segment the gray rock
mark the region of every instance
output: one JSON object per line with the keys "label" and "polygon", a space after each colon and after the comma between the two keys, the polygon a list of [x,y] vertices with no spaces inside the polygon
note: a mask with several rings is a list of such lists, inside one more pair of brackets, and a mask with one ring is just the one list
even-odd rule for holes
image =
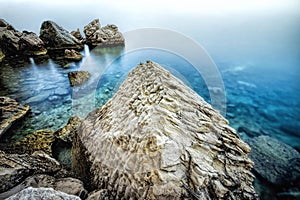
{"label": "gray rock", "polygon": [[22,105],[20,104],[16,101],[15,100],[8,97],[0,97],[0,137],[11,127],[18,121],[22,119],[27,113],[29,111],[30,107],[26,105]]}
{"label": "gray rock", "polygon": [[97,190],[90,199],[101,197],[101,199],[258,199],[252,185],[253,177],[249,170],[253,167],[253,163],[248,157],[251,148],[239,138],[235,130],[228,126],[228,121],[224,118],[198,95],[181,81],[157,64],[147,60],[147,64],[139,64],[128,76],[112,99],[107,102],[104,106],[90,113],[83,121],[73,141],[73,170],[82,177],[85,182]]}
{"label": "gray rock", "polygon": [[83,44],[76,38],[73,35],[63,28],[57,25],[55,22],[51,21],[44,21],[42,24],[40,31],[40,37],[43,41],[47,49],[52,50],[76,49],[80,49],[79,50],[83,49]]}
{"label": "gray rock", "polygon": [[74,72],[69,72],[68,75],[69,81],[71,86],[78,86],[82,84],[88,80],[90,76],[90,73],[86,71],[72,71]]}
{"label": "gray rock", "polygon": [[55,199],[64,200],[80,200],[80,198],[76,196],[67,194],[59,191],[55,191],[54,189],[50,188],[35,188],[29,187],[10,197],[5,200],[20,200],[18,199],[27,200],[51,200]]}
{"label": "gray rock", "polygon": [[121,32],[118,31],[118,27],[115,25],[105,25],[107,26],[101,28],[100,24],[99,19],[94,20],[84,27],[84,33],[86,37],[85,40],[86,43],[91,46],[103,46],[101,47],[108,46],[117,46],[119,45],[124,46],[125,44],[125,40]]}
{"label": "gray rock", "polygon": [[250,154],[250,158],[254,161],[255,165],[253,170],[266,180],[271,183],[276,185],[280,185],[284,183],[294,181],[298,178],[300,178],[300,154],[294,149],[288,145],[281,142],[268,136],[260,136],[247,140],[248,144],[251,146],[252,150]]}
{"label": "gray rock", "polygon": [[47,49],[44,46],[44,44],[42,40],[34,33],[33,32],[23,31],[22,35],[20,38],[19,44],[20,48],[20,51],[22,51],[27,55],[44,55],[47,53]]}

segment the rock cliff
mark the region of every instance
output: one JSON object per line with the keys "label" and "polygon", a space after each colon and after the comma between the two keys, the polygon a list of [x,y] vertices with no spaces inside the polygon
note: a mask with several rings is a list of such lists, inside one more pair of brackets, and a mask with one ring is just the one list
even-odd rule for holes
{"label": "rock cliff", "polygon": [[95,190],[88,199],[223,199],[258,199],[252,185],[253,177],[250,171],[254,164],[248,157],[250,150],[249,146],[240,139],[235,130],[231,128],[223,117],[191,89],[157,64],[149,61],[145,64],[139,64],[128,76],[112,99],[107,102],[104,106],[90,113],[82,123],[73,142],[73,170],[78,174],[82,175],[83,180]]}

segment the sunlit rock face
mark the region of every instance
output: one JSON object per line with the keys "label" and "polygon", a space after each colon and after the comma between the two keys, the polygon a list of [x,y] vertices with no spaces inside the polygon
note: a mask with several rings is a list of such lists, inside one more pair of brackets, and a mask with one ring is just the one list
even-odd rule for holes
{"label": "sunlit rock face", "polygon": [[90,195],[90,199],[174,199],[258,199],[252,185],[253,177],[250,171],[254,164],[248,157],[250,150],[249,146],[243,142],[223,117],[190,88],[156,63],[147,60],[147,63],[138,65],[128,76],[112,99],[107,102],[104,106],[90,113],[83,122],[73,142],[73,169],[96,191]]}

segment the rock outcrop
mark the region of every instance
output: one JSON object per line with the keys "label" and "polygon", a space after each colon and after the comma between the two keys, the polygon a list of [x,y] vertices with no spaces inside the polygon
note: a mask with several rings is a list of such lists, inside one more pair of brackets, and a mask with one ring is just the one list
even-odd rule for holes
{"label": "rock outcrop", "polygon": [[52,21],[44,21],[41,26],[40,33],[40,37],[43,41],[45,45],[48,50],[59,50],[72,49],[76,49],[80,50],[83,49],[83,44],[76,38],[70,33],[66,30]]}
{"label": "rock outcrop", "polygon": [[76,38],[81,41],[83,40],[83,38],[81,34],[79,29],[75,30],[77,31],[71,31],[71,34]]}
{"label": "rock outcrop", "polygon": [[0,97],[0,137],[12,126],[19,120],[25,116],[28,111],[29,111],[30,107],[26,105],[22,105],[20,104],[16,101],[15,100],[8,97]]}
{"label": "rock outcrop", "polygon": [[33,32],[23,31],[23,33],[22,33],[18,31],[12,26],[2,19],[0,19],[0,43],[1,47],[5,54],[11,54],[13,55],[18,54],[22,54],[31,56],[38,55],[44,55],[48,52],[47,51],[42,40],[34,33]]}
{"label": "rock outcrop", "polygon": [[84,57],[81,55],[82,54],[78,52],[73,49],[69,50],[70,49],[66,49],[64,53],[65,53],[65,59],[73,61],[79,61]]}
{"label": "rock outcrop", "polygon": [[72,195],[67,194],[63,192],[57,191],[51,188],[35,188],[29,187],[12,196],[6,199],[9,200],[20,200],[18,199],[27,200],[51,200],[55,199],[72,200],[81,200],[79,197]]}
{"label": "rock outcrop", "polygon": [[247,140],[247,142],[251,147],[252,150],[250,154],[250,158],[254,161],[255,165],[254,167],[254,171],[267,181],[272,184],[279,186],[285,185],[289,184],[298,180],[300,181],[300,153],[291,147],[279,141],[268,136],[260,136]]}
{"label": "rock outcrop", "polygon": [[125,44],[125,40],[121,32],[118,31],[118,27],[115,25],[107,25],[103,27],[101,27],[99,20],[100,19],[96,19],[94,20],[84,27],[84,33],[86,37],[85,40],[86,44],[90,46],[103,46],[101,47],[108,46],[117,46],[119,45],[124,46]]}
{"label": "rock outcrop", "polygon": [[69,72],[68,75],[69,80],[70,84],[73,88],[73,86],[78,86],[82,84],[88,80],[90,76],[90,73],[86,71],[72,71],[74,72]]}
{"label": "rock outcrop", "polygon": [[90,113],[83,121],[73,141],[73,170],[82,177],[85,182],[96,190],[89,199],[97,198],[102,199],[258,199],[252,185],[253,177],[250,171],[254,164],[248,157],[251,148],[240,139],[235,130],[228,125],[228,121],[224,118],[191,89],[157,64],[149,61],[145,64],[139,64],[129,75],[113,98],[102,107]]}

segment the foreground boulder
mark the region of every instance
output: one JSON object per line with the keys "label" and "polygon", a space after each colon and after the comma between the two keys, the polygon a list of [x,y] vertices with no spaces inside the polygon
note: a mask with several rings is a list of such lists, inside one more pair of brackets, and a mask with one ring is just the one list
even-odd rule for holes
{"label": "foreground boulder", "polygon": [[76,196],[67,194],[63,192],[57,191],[51,188],[35,188],[29,187],[12,196],[6,199],[9,200],[20,200],[18,199],[27,200],[41,200],[39,199],[46,200],[60,199],[65,200],[80,200],[80,198]]}
{"label": "foreground boulder", "polygon": [[282,187],[284,185],[286,186],[293,183],[300,181],[300,153],[293,148],[288,145],[281,142],[268,136],[260,136],[247,140],[247,143],[251,146],[252,150],[250,154],[250,158],[255,162],[254,170],[257,174],[265,180],[272,184]]}
{"label": "foreground boulder", "polygon": [[90,195],[89,199],[258,199],[252,185],[253,177],[250,171],[254,164],[248,157],[250,150],[249,146],[240,139],[235,130],[228,126],[228,122],[215,110],[191,89],[157,64],[147,60],[147,64],[139,64],[129,75],[113,98],[102,107],[90,113],[82,123],[73,142],[73,169],[95,191]]}
{"label": "foreground boulder", "polygon": [[82,84],[88,80],[90,76],[90,73],[86,71],[72,71],[74,72],[69,72],[68,75],[69,81],[71,86],[78,86]]}
{"label": "foreground boulder", "polygon": [[8,97],[0,97],[0,137],[11,127],[19,120],[25,116],[28,111],[29,111],[30,107],[26,105],[22,105],[20,104],[16,101],[15,100]]}
{"label": "foreground boulder", "polygon": [[121,32],[118,31],[118,27],[115,25],[106,25],[106,26],[101,28],[101,26],[99,20],[100,19],[96,19],[94,20],[84,27],[84,33],[86,37],[85,41],[88,45],[93,46],[103,46],[101,47],[108,46],[112,46],[125,45],[125,40]]}
{"label": "foreground boulder", "polygon": [[44,41],[45,45],[48,50],[57,50],[72,49],[76,49],[80,50],[83,49],[83,44],[76,38],[70,33],[66,30],[52,21],[44,21],[42,24],[40,31],[40,38]]}
{"label": "foreground boulder", "polygon": [[39,55],[44,55],[48,52],[47,51],[42,40],[34,33],[33,32],[23,31],[23,33],[22,33],[18,31],[12,26],[2,19],[0,19],[0,43],[1,47],[5,54],[11,54],[13,55],[18,54],[22,54],[30,56]]}

